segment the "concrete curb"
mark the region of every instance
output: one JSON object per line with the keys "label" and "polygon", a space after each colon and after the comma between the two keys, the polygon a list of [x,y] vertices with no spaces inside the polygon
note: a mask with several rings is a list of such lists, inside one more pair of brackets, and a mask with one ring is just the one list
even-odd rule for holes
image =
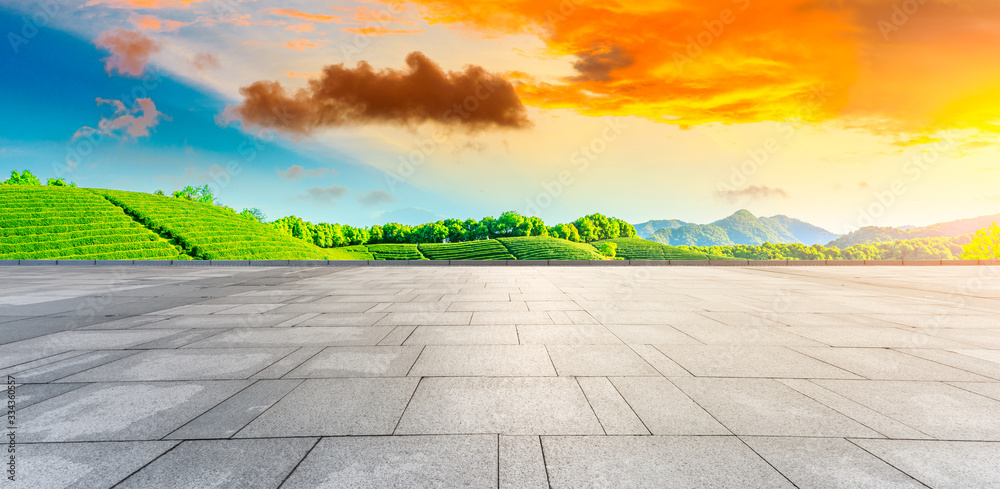
{"label": "concrete curb", "polygon": [[261,267],[419,267],[476,266],[660,266],[764,267],[787,266],[994,266],[1000,266],[1000,260],[782,260],[739,260],[577,260],[372,260],[143,260],[0,260],[0,266],[173,266],[218,267],[244,266]]}

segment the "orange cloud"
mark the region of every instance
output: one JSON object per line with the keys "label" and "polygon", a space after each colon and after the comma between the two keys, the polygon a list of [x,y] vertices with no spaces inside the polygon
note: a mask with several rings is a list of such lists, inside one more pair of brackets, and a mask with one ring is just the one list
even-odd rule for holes
{"label": "orange cloud", "polygon": [[139,15],[133,14],[130,18],[130,22],[138,28],[143,30],[158,31],[172,31],[188,25],[190,25],[190,23],[161,19],[152,15]]}
{"label": "orange cloud", "polygon": [[267,10],[267,12],[272,15],[299,19],[311,22],[330,23],[342,23],[343,19],[339,16],[312,14],[306,13],[298,10],[285,8],[275,8]]}
{"label": "orange cloud", "polygon": [[299,33],[311,32],[315,30],[315,25],[312,23],[302,23],[298,24],[294,24],[287,27],[284,29],[291,31]]}
{"label": "orange cloud", "polygon": [[149,130],[157,125],[160,119],[165,117],[163,113],[158,111],[153,101],[148,98],[136,99],[133,108],[127,108],[122,101],[97,98],[97,105],[110,105],[115,108],[114,118],[101,118],[97,128],[83,127],[76,132],[73,137],[74,141],[81,137],[87,137],[96,134],[118,137],[124,139],[149,136]]}
{"label": "orange cloud", "polygon": [[190,6],[191,3],[198,3],[206,0],[90,0],[85,6],[103,5],[110,8],[129,9],[153,9],[176,8],[184,8]]}
{"label": "orange cloud", "polygon": [[321,76],[321,73],[299,73],[294,71],[292,72],[287,72],[284,76],[291,78],[312,78],[316,77]]}
{"label": "orange cloud", "polygon": [[295,50],[303,50],[309,48],[317,48],[330,41],[326,39],[311,40],[307,39],[299,39],[288,42],[282,44],[282,46]]}
{"label": "orange cloud", "polygon": [[340,30],[345,32],[374,37],[396,34],[409,34],[426,32],[422,29],[406,30],[389,29],[381,26],[379,27],[345,28]]}
{"label": "orange cloud", "polygon": [[139,32],[120,29],[102,32],[95,41],[96,45],[111,52],[111,56],[103,59],[106,71],[110,74],[115,70],[124,75],[129,75],[137,77],[142,75],[151,55],[159,50],[159,46],[153,41]]}
{"label": "orange cloud", "polygon": [[202,71],[210,69],[218,69],[221,65],[217,57],[209,53],[198,53],[193,57],[192,63],[197,70]]}
{"label": "orange cloud", "polygon": [[419,12],[430,23],[447,25],[488,36],[533,34],[545,42],[550,55],[564,57],[575,75],[521,84],[517,89],[526,104],[547,108],[570,108],[587,115],[626,114],[674,124],[737,123],[795,119],[814,122],[833,120],[870,121],[891,131],[927,132],[950,127],[969,127],[1000,133],[1000,49],[1000,3],[990,0],[914,1],[903,10],[901,1],[879,0],[658,0],[639,2],[610,2],[603,0],[485,0],[472,5],[464,0],[415,0]]}

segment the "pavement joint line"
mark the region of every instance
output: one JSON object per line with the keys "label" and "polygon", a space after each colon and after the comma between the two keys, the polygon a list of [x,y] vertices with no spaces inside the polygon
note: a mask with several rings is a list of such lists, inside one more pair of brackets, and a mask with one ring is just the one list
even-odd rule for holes
{"label": "pavement joint line", "polygon": [[318,444],[322,441],[324,437],[317,437],[316,441],[310,447],[299,461],[295,465],[292,469],[278,485],[277,487],[279,488],[284,485],[287,481],[296,471],[301,464],[312,452]]}
{"label": "pavement joint line", "polygon": [[866,449],[853,441],[855,440],[849,437],[845,437],[844,440],[858,448],[867,453],[876,459],[884,463],[898,472],[903,474],[914,481],[922,486],[932,489],[931,487],[919,480],[914,477],[908,473],[897,467],[888,461]]}
{"label": "pavement joint line", "polygon": [[767,464],[774,470],[788,481],[789,484],[796,488],[799,488],[799,485],[795,484],[795,482],[783,472],[776,467],[768,460],[764,457],[751,446],[739,435],[735,435],[738,440],[748,449],[755,454],[758,458],[762,460]]}

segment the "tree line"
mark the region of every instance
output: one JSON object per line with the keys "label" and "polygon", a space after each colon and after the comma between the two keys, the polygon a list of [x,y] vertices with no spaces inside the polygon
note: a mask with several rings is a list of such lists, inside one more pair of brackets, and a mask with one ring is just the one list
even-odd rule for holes
{"label": "tree line", "polygon": [[809,246],[800,243],[782,244],[766,243],[759,245],[744,245],[697,247],[684,247],[697,251],[734,258],[754,260],[881,260],[954,259],[965,258],[963,248],[969,244],[972,237],[967,235],[948,238],[928,238],[888,241],[854,245],[842,250],[836,247],[828,247],[817,244]]}

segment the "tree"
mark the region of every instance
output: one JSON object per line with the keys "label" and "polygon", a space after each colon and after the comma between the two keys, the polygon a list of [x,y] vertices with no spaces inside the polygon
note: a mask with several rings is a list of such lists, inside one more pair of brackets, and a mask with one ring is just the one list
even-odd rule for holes
{"label": "tree", "polygon": [[976,232],[971,242],[963,247],[963,251],[961,255],[961,259],[976,259],[981,260],[1000,259],[1000,227],[995,222],[992,225]]}
{"label": "tree", "polygon": [[173,192],[173,197],[177,198],[181,198],[192,201],[208,204],[215,204],[215,198],[208,185],[201,187],[196,187],[188,186],[183,189]]}
{"label": "tree", "polygon": [[239,214],[256,220],[259,222],[264,223],[266,222],[266,217],[265,213],[258,208],[246,208]]}
{"label": "tree", "polygon": [[606,242],[601,245],[600,251],[602,255],[611,258],[615,258],[616,256],[617,244],[613,242]]}
{"label": "tree", "polygon": [[46,184],[49,186],[57,186],[72,187],[76,187],[76,184],[71,182],[72,183],[67,184],[64,179],[60,178],[49,178]]}
{"label": "tree", "polygon": [[40,186],[41,182],[27,169],[20,173],[15,170],[11,172],[11,177],[7,180],[0,183],[0,185],[21,185]]}

